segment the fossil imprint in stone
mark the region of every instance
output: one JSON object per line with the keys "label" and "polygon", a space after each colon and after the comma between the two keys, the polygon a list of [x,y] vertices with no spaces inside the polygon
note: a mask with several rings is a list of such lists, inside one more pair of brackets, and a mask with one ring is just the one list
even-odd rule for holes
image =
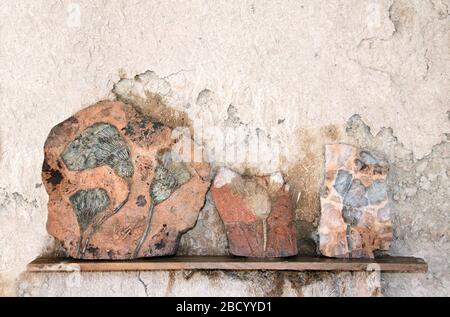
{"label": "fossil imprint in stone", "polygon": [[385,160],[371,153],[346,144],[335,144],[325,146],[325,180],[321,195],[321,218],[319,227],[320,243],[320,249],[323,255],[333,257],[350,257],[354,258],[365,257],[373,258],[375,250],[388,251],[393,236],[390,210],[386,187],[386,179],[388,171],[388,165]]}
{"label": "fossil imprint in stone", "polygon": [[158,164],[156,168],[154,178],[149,188],[151,201],[150,203],[149,212],[146,225],[146,228],[142,237],[139,241],[134,253],[134,257],[137,257],[150,229],[151,221],[155,206],[161,203],[170,197],[179,187],[187,182],[191,178],[191,174],[184,163],[174,160],[174,152],[168,151],[163,154],[161,158],[158,159]]}
{"label": "fossil imprint in stone", "polygon": [[[103,165],[107,165],[114,169],[116,174],[127,179],[128,187],[132,187],[129,179],[133,174],[133,168],[128,147],[126,143],[116,128],[110,124],[100,123],[96,123],[82,132],[80,136],[68,144],[61,156],[64,163],[70,171],[81,171],[98,167]],[[85,239],[83,247],[83,236],[85,231],[93,221],[96,215],[108,207],[109,203],[109,198],[106,192],[100,188],[81,190],[71,196],[70,201],[77,217],[78,223],[80,227],[80,243],[78,251],[78,256],[84,253],[89,242],[89,239]],[[129,189],[127,196],[113,211],[118,212],[127,201],[129,196]]]}
{"label": "fossil imprint in stone", "polygon": [[[133,108],[120,102],[101,102],[85,109],[53,128],[45,144],[45,158],[43,166],[43,178],[49,197],[49,214],[47,226],[49,233],[59,240],[69,256],[86,259],[123,259],[169,255],[175,254],[182,234],[194,226],[209,186],[209,165],[205,163],[182,162],[175,149],[179,140],[172,138],[172,129],[150,119]],[[189,151],[198,151],[196,143],[191,142]]]}
{"label": "fossil imprint in stone", "polygon": [[277,173],[270,176],[264,176],[244,177],[227,168],[221,168],[215,177],[212,188],[212,196],[217,209],[225,225],[231,254],[239,256],[256,257],[284,257],[297,255],[297,242],[293,216],[292,203],[287,184],[286,185],[281,174]]}

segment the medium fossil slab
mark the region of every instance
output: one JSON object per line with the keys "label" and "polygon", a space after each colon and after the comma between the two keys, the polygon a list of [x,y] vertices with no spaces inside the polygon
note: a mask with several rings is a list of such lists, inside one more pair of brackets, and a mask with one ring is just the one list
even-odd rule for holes
{"label": "medium fossil slab", "polygon": [[244,177],[226,168],[221,168],[216,175],[212,188],[212,194],[217,210],[225,225],[231,254],[239,256],[256,257],[283,257],[292,256],[298,253],[297,246],[296,231],[293,218],[292,203],[288,188],[280,174],[264,177]]}
{"label": "medium fossil slab", "polygon": [[[209,165],[205,163],[193,163],[181,160],[177,150],[180,140],[172,137],[172,129],[152,120],[138,112],[132,107],[119,102],[101,102],[85,109],[53,128],[45,144],[45,158],[43,166],[43,180],[49,196],[49,213],[47,226],[49,233],[59,240],[69,256],[84,259],[124,259],[170,255],[175,254],[181,235],[194,226],[209,186]],[[188,145],[191,151],[197,151],[195,143],[189,140]],[[187,142],[183,140],[184,151]]]}
{"label": "medium fossil slab", "polygon": [[392,238],[392,224],[390,218],[390,212],[386,186],[386,179],[388,171],[388,165],[386,161],[368,152],[346,144],[326,145],[325,152],[326,168],[324,184],[321,195],[321,218],[319,227],[320,243],[320,249],[323,255],[331,257],[348,257],[357,258],[366,257],[373,258],[375,250],[388,251]]}

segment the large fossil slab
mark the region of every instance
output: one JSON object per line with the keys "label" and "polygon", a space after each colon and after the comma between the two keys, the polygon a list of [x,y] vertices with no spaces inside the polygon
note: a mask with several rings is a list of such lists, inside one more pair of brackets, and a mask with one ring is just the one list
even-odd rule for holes
{"label": "large fossil slab", "polygon": [[386,179],[388,171],[388,165],[386,161],[371,153],[346,144],[326,145],[325,152],[326,160],[324,185],[321,194],[321,218],[319,227],[320,241],[320,249],[323,255],[331,257],[350,257],[355,258],[368,257],[373,258],[375,250],[388,251],[392,238],[392,224],[390,218],[390,210],[386,187]]}
{"label": "large fossil slab", "polygon": [[239,256],[256,257],[283,257],[292,256],[298,254],[296,232],[293,216],[292,203],[288,188],[280,174],[264,177],[244,177],[227,168],[221,168],[216,175],[212,188],[212,194],[217,210],[225,225],[231,254]]}
{"label": "large fossil slab", "polygon": [[198,151],[194,142],[172,137],[172,129],[141,114],[132,107],[119,102],[101,102],[85,109],[53,128],[45,144],[45,157],[42,176],[49,196],[48,232],[59,240],[69,256],[84,259],[125,259],[169,255],[175,254],[181,235],[194,226],[209,186],[209,164],[182,160],[178,152],[179,142],[183,142],[183,150]]}

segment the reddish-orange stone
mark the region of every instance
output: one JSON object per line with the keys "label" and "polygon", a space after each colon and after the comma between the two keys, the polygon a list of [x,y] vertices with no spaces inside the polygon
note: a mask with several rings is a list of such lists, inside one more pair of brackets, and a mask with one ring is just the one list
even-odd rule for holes
{"label": "reddish-orange stone", "polygon": [[225,225],[231,254],[239,256],[254,257],[286,257],[298,254],[297,242],[292,209],[292,203],[287,184],[285,184],[280,174],[269,177],[256,177],[250,178],[244,177],[226,168],[221,168],[215,178],[212,188],[212,195],[217,209]]}
{"label": "reddish-orange stone", "polygon": [[[86,108],[52,129],[46,142],[42,177],[49,196],[47,226],[49,233],[59,240],[69,256],[86,259],[125,259],[169,255],[175,254],[181,235],[194,226],[209,186],[209,164],[179,161],[173,148],[180,141],[172,138],[172,129],[141,114],[131,106],[118,102],[105,101]],[[191,142],[193,152],[195,145]]]}

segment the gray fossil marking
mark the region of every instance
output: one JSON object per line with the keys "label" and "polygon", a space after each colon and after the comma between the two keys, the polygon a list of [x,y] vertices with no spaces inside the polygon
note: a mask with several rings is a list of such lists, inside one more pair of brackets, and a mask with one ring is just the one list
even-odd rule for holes
{"label": "gray fossil marking", "polygon": [[348,206],[344,206],[343,209],[342,214],[345,222],[350,225],[354,226],[358,224],[359,220],[360,219],[362,214],[361,210],[352,208]]}
{"label": "gray fossil marking", "polygon": [[339,170],[334,184],[334,187],[339,194],[343,197],[344,197],[350,188],[353,176],[352,175],[352,174],[347,171],[343,170]]}
{"label": "gray fossil marking", "polygon": [[362,184],[360,180],[356,179],[353,182],[344,199],[344,204],[345,206],[349,206],[353,208],[358,208],[369,205],[368,204],[368,200],[365,195],[366,194],[364,185]]}
{"label": "gray fossil marking", "polygon": [[96,188],[95,189],[81,190],[72,195],[69,199],[71,203],[77,218],[80,227],[80,231],[84,232],[88,226],[89,226],[96,215],[108,207],[110,203],[110,200],[107,193],[104,189]]}
{"label": "gray fossil marking", "polygon": [[149,189],[150,191],[151,201],[145,230],[143,235],[139,241],[134,252],[134,257],[138,256],[140,250],[150,231],[152,217],[155,206],[169,198],[179,187],[187,182],[191,178],[191,174],[185,164],[174,157],[175,153],[168,151],[158,158],[158,165],[155,170],[155,175]]}
{"label": "gray fossil marking", "polygon": [[360,154],[360,158],[363,163],[367,165],[372,165],[381,163],[380,162],[380,160],[375,157],[375,156],[370,153],[366,151],[361,151]]}
{"label": "gray fossil marking", "polygon": [[67,167],[72,171],[80,171],[104,165],[107,165],[114,169],[117,174],[122,177],[131,177],[133,173],[133,165],[131,161],[129,149],[125,141],[120,134],[116,127],[106,123],[96,123],[86,129],[74,140],[67,145],[61,156]]}
{"label": "gray fossil marking", "polygon": [[[67,145],[61,156],[62,159],[70,171],[81,171],[94,168],[105,165],[109,166],[121,177],[127,178],[128,188],[128,193],[125,199],[117,206],[113,209],[113,213],[117,213],[127,202],[131,191],[131,183],[130,179],[134,171],[129,148],[127,144],[116,127],[107,123],[95,123],[87,128],[76,138]],[[81,245],[83,240],[83,234],[96,215],[110,205],[109,198],[105,190],[98,188],[89,190],[82,190],[73,195],[70,199],[81,229],[81,234],[79,250],[79,255],[84,254],[90,240],[92,233],[85,239],[84,246]]]}
{"label": "gray fossil marking", "polygon": [[371,204],[377,204],[387,199],[387,193],[385,183],[380,181],[376,181],[372,183],[372,185],[367,188],[367,196],[370,203]]}

